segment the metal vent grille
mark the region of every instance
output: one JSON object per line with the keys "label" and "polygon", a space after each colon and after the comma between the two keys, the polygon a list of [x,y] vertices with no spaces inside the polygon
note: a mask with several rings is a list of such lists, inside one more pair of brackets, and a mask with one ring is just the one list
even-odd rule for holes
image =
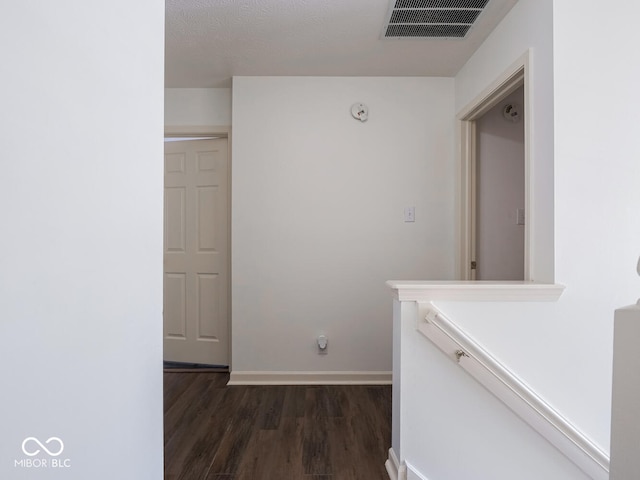
{"label": "metal vent grille", "polygon": [[490,0],[391,0],[392,4],[389,15],[389,20],[385,26],[383,34],[384,38],[464,38]]}

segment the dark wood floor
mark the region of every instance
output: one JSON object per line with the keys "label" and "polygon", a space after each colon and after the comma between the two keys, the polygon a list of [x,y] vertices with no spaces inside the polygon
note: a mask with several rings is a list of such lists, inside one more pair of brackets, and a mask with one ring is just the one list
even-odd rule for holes
{"label": "dark wood floor", "polygon": [[164,373],[165,480],[389,480],[384,465],[391,440],[391,386],[226,386],[228,373],[178,373]]}

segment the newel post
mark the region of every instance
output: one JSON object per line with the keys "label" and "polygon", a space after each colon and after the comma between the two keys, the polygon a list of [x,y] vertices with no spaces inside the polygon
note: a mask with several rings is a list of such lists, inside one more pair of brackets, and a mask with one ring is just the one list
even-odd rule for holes
{"label": "newel post", "polygon": [[[610,473],[610,480],[626,480],[634,478],[640,478],[640,299],[637,304],[616,310],[614,322],[613,380],[612,397]],[[640,260],[637,267],[640,276]]]}

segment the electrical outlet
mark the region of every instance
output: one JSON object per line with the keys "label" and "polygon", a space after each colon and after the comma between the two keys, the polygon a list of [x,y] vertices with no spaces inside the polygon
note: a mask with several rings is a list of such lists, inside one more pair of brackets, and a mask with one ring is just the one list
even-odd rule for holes
{"label": "electrical outlet", "polygon": [[411,206],[409,207],[405,207],[404,212],[404,222],[406,223],[410,223],[415,222],[415,207]]}
{"label": "electrical outlet", "polygon": [[327,354],[328,343],[328,339],[326,335],[319,335],[317,339],[318,353],[321,354]]}

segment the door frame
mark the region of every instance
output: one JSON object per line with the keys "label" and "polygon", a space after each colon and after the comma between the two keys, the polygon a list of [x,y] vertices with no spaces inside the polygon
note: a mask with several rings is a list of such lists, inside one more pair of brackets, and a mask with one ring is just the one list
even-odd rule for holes
{"label": "door frame", "polygon": [[228,362],[230,372],[232,368],[232,305],[231,300],[232,294],[231,287],[232,283],[231,258],[231,211],[232,205],[231,201],[232,173],[232,155],[231,126],[164,126],[164,138],[179,137],[201,137],[206,136],[227,138],[227,160],[228,164],[227,175],[227,200],[228,210],[227,221],[228,243],[227,260],[226,258],[228,277],[227,293],[228,309]]}
{"label": "door frame", "polygon": [[530,249],[533,226],[531,208],[532,204],[531,171],[531,121],[532,117],[530,95],[531,75],[530,52],[527,51],[487,88],[457,114],[459,142],[460,167],[459,186],[460,200],[459,207],[459,236],[458,275],[461,280],[475,280],[476,270],[471,266],[476,260],[476,180],[477,142],[476,121],[502,100],[519,88],[524,85],[524,136],[525,202],[524,280],[531,280],[531,254]]}

